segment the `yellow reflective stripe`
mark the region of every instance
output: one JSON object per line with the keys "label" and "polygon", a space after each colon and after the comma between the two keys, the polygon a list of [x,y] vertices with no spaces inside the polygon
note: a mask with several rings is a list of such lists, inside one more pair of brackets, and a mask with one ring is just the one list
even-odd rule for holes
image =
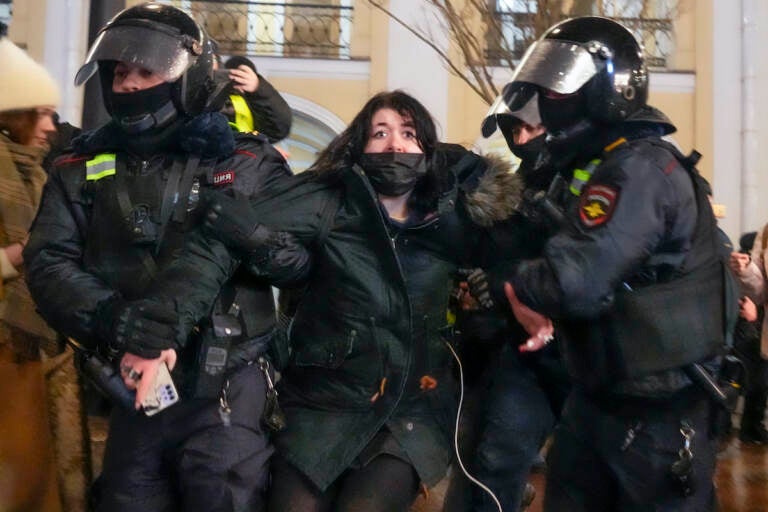
{"label": "yellow reflective stripe", "polygon": [[574,172],[573,177],[578,180],[583,182],[587,182],[591,176],[591,174],[586,170],[580,169],[576,169]]}
{"label": "yellow reflective stripe", "polygon": [[235,118],[234,125],[237,130],[241,132],[252,132],[254,129],[254,123],[251,111],[242,95],[231,95],[230,100],[233,106],[235,113]]}
{"label": "yellow reflective stripe", "polygon": [[575,169],[573,172],[573,177],[568,190],[575,196],[580,196],[582,188],[589,180],[596,169],[601,163],[601,159],[593,159],[588,164],[585,169]]}
{"label": "yellow reflective stripe", "polygon": [[116,155],[113,153],[102,153],[87,161],[86,164],[86,180],[94,181],[115,174],[115,169]]}

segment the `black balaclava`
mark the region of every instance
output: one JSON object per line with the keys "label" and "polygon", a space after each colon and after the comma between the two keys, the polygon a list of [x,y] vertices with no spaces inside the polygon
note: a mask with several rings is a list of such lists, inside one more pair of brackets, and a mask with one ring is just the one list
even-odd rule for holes
{"label": "black balaclava", "polygon": [[400,196],[412,190],[416,184],[427,172],[425,155],[421,153],[410,153],[386,152],[384,153],[365,153],[361,155],[359,162],[375,191],[383,196]]}
{"label": "black balaclava", "polygon": [[172,101],[172,90],[173,84],[165,82],[150,88],[133,92],[124,93],[110,92],[109,97],[112,118],[120,127],[124,131],[129,134],[138,134],[142,132],[164,128],[177,118],[178,112]]}
{"label": "black balaclava", "polygon": [[586,97],[580,92],[567,97],[557,99],[549,98],[544,94],[539,94],[539,111],[542,122],[549,133],[554,134],[561,131],[565,131],[579,122],[589,117],[588,114]]}
{"label": "black balaclava", "polygon": [[539,190],[547,190],[556,172],[549,160],[549,152],[546,145],[547,135],[548,134],[544,133],[520,145],[513,145],[510,149],[521,161],[517,171],[523,179],[525,188]]}

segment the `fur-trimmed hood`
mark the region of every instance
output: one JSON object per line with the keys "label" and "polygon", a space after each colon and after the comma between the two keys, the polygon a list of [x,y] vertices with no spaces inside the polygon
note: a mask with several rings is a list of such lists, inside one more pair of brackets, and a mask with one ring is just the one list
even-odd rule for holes
{"label": "fur-trimmed hood", "polygon": [[522,198],[523,182],[520,176],[513,171],[510,163],[499,156],[493,155],[482,156],[456,144],[439,144],[436,153],[436,161],[451,171],[447,175],[455,178],[455,181],[443,189],[459,186],[464,206],[472,221],[480,226],[487,227],[511,217],[518,207]]}
{"label": "fur-trimmed hood", "polygon": [[487,168],[478,181],[475,188],[467,192],[465,200],[465,206],[472,220],[479,225],[487,227],[497,222],[509,219],[518,208],[522,197],[523,182],[520,176],[512,170],[510,163],[495,155],[481,157],[486,162]]}

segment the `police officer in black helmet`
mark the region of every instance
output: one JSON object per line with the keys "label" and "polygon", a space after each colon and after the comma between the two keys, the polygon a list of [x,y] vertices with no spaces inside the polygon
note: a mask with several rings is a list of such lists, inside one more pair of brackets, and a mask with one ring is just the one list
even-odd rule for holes
{"label": "police officer in black helmet", "polygon": [[546,244],[541,257],[510,267],[499,277],[514,314],[532,336],[526,344],[532,349],[542,346],[546,317],[554,318],[573,386],[548,455],[548,473],[544,508],[548,511],[583,511],[714,510],[716,500],[712,480],[715,463],[715,441],[711,426],[713,390],[695,370],[705,372],[725,340],[726,313],[733,305],[726,297],[725,271],[717,250],[714,218],[692,162],[660,138],[675,129],[661,113],[647,106],[648,78],[641,47],[626,27],[605,18],[587,17],[567,20],[552,27],[530,48],[512,80],[537,87],[541,119],[548,131],[547,146],[551,161],[563,178],[560,186],[548,193],[563,215],[562,227]]}
{"label": "police officer in black helmet", "polygon": [[[202,319],[191,334],[175,327],[173,301],[158,303],[141,298],[153,291],[153,278],[179,256],[186,231],[201,221],[205,192],[212,188],[249,199],[290,174],[284,160],[263,137],[233,133],[212,97],[214,87],[211,46],[204,31],[185,12],[170,6],[148,3],[121,11],[101,30],[75,80],[79,85],[98,73],[111,121],[73,141],[74,152],[56,160],[25,254],[29,287],[42,315],[57,330],[74,340],[90,361],[105,361],[103,368],[119,373],[116,396],[125,397],[128,390],[136,390],[135,402],[113,407],[96,508],[103,511],[232,510],[260,510],[267,479],[267,460],[273,451],[261,423],[269,377],[267,360],[263,356],[272,341],[275,319],[270,285],[238,274],[213,292],[219,296],[209,318]],[[154,391],[154,376],[167,364],[181,400],[152,416],[147,415],[144,399]],[[282,275],[287,282],[294,277],[289,256]],[[163,289],[163,294],[174,299],[174,289]],[[280,254],[277,240],[270,254]],[[291,244],[284,236],[279,244]]]}
{"label": "police officer in black helmet", "polygon": [[[532,465],[553,427],[568,391],[567,377],[554,343],[542,350],[527,352],[518,346],[529,337],[514,319],[505,301],[496,303],[490,296],[486,275],[481,268],[464,271],[471,299],[461,292],[457,293],[456,329],[460,334],[465,381],[468,385],[466,403],[469,407],[462,412],[462,453],[470,473],[490,489],[504,510],[518,511],[528,506],[535,497],[534,487],[527,483]],[[544,144],[546,133],[539,117],[537,88],[532,85],[513,82],[506,85],[490,109],[482,125],[482,132],[487,138],[499,128],[511,151],[521,160],[515,173],[522,177],[524,200],[510,219],[494,223],[489,232],[488,248],[479,264],[490,268],[502,256],[507,262],[534,258],[540,255],[548,235],[559,229],[559,225],[542,212],[537,203],[539,196],[544,194],[554,176]],[[445,510],[481,512],[495,512],[499,507],[488,493],[459,474],[454,474]]]}

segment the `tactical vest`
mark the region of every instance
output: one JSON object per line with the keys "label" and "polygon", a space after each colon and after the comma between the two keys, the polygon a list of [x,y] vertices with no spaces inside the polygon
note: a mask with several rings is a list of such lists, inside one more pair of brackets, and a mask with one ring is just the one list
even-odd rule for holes
{"label": "tactical vest", "polygon": [[[73,198],[80,230],[84,235],[84,266],[120,292],[127,299],[142,298],[158,271],[173,260],[184,243],[184,232],[199,221],[200,212],[196,211],[200,186],[212,182],[210,165],[178,161],[169,166],[156,162],[151,170],[144,162],[131,169],[113,153],[102,153],[85,162],[85,186],[69,193],[82,197]],[[227,371],[247,364],[268,350],[274,336],[275,320],[273,295],[269,284],[255,281],[242,270],[220,292],[211,315],[198,326],[196,350],[183,352],[174,374],[177,385],[184,396],[206,397],[217,396]],[[166,292],[173,297],[172,290]]]}
{"label": "tactical vest", "polygon": [[[596,319],[562,321],[558,326],[567,344],[563,347],[566,363],[573,378],[588,389],[601,389],[621,381],[634,379],[708,360],[718,354],[725,344],[728,323],[727,312],[732,299],[728,296],[726,282],[728,269],[719,256],[715,227],[715,220],[706,194],[699,184],[696,170],[675,150],[673,154],[690,176],[694,186],[698,213],[690,250],[677,276],[669,281],[653,284],[632,290],[622,287],[615,292],[615,301],[609,312]],[[666,143],[660,140],[656,146],[672,151]],[[669,153],[655,151],[663,157]]]}

